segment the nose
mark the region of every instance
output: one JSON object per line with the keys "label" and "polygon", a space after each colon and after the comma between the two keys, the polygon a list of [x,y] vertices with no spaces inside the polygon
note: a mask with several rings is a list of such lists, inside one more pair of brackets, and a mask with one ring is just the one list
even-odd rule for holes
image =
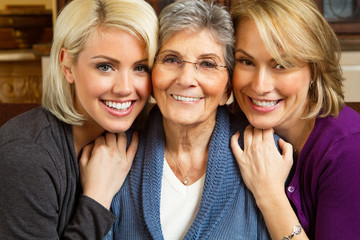
{"label": "nose", "polygon": [[114,93],[122,96],[126,96],[130,94],[132,90],[132,83],[131,85],[132,79],[130,73],[126,71],[120,71],[122,72],[118,72],[118,73],[114,79],[113,89],[112,89]]}
{"label": "nose", "polygon": [[[183,62],[183,64],[182,68],[180,68],[178,73],[176,83],[184,87],[191,87],[196,86],[198,85],[197,80],[197,74],[196,65],[191,62]],[[188,64],[185,63],[190,63]]]}
{"label": "nose", "polygon": [[274,87],[273,84],[273,80],[271,72],[267,69],[267,68],[263,67],[259,69],[258,69],[256,73],[252,82],[252,87],[255,92],[259,95],[263,95],[267,93],[272,91]]}

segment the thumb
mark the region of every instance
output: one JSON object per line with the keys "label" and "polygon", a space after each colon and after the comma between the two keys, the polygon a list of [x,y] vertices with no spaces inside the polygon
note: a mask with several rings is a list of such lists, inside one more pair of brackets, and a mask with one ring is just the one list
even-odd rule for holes
{"label": "thumb", "polygon": [[240,147],[238,141],[240,136],[240,132],[238,130],[231,138],[231,146],[233,153],[237,160],[242,156],[243,152],[243,151]]}
{"label": "thumb", "polygon": [[291,144],[286,142],[282,139],[280,138],[278,142],[279,144],[279,146],[282,151],[283,156],[284,160],[286,160],[292,164],[293,162],[293,148]]}
{"label": "thumb", "polygon": [[92,150],[94,146],[94,144],[92,143],[87,145],[82,149],[82,151],[81,156],[79,161],[79,165],[82,166],[86,166],[90,158]]}

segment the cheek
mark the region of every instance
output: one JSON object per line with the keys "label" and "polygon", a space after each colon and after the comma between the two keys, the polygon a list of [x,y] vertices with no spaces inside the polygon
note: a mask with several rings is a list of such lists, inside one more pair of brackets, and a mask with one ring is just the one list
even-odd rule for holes
{"label": "cheek", "polygon": [[285,96],[289,97],[297,95],[302,95],[305,93],[307,93],[307,87],[306,82],[302,79],[295,78],[293,79],[287,79],[284,81],[278,81],[277,84],[276,88],[279,93],[283,96]]}
{"label": "cheek", "polygon": [[244,74],[243,75],[241,71],[235,69],[233,74],[232,83],[234,92],[235,91],[240,91],[244,88],[247,83],[246,82],[247,79]]}
{"label": "cheek", "polygon": [[148,99],[149,95],[150,97],[151,87],[151,82],[150,75],[147,77],[146,77],[135,79],[133,81],[133,85],[134,89],[136,89],[137,94],[143,99]]}
{"label": "cheek", "polygon": [[164,73],[156,67],[154,67],[152,73],[152,83],[153,91],[155,92],[161,90],[165,90],[169,84],[168,78],[167,75],[169,74]]}

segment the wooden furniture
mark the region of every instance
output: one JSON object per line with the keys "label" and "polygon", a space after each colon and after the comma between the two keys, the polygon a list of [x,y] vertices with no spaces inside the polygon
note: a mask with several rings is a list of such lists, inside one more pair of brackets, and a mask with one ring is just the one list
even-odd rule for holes
{"label": "wooden furniture", "polygon": [[40,106],[40,104],[36,103],[0,103],[0,126],[12,118],[24,112],[36,107]]}
{"label": "wooden furniture", "polygon": [[17,6],[6,6],[6,10],[0,10],[0,49],[31,49],[33,44],[40,43],[50,43],[52,39],[52,11],[44,9],[44,6]]}
{"label": "wooden furniture", "polygon": [[338,36],[343,50],[360,50],[360,0],[345,0],[347,1],[339,0],[315,0],[320,10],[323,14]]}
{"label": "wooden furniture", "polygon": [[6,51],[0,51],[0,102],[7,103],[41,103],[42,87],[42,76],[41,59],[32,52],[32,50],[8,50]]}

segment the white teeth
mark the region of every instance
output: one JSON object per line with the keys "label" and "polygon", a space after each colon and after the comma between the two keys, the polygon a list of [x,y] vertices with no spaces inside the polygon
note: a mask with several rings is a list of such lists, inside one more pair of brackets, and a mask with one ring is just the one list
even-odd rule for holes
{"label": "white teeth", "polygon": [[176,100],[181,101],[192,102],[201,100],[199,99],[201,98],[186,97],[176,95],[172,94],[172,95]]}
{"label": "white teeth", "polygon": [[131,101],[121,103],[109,101],[105,101],[105,103],[108,107],[113,108],[117,110],[124,111],[128,109],[131,105]]}
{"label": "white teeth", "polygon": [[257,106],[262,107],[271,107],[275,106],[278,102],[277,100],[275,101],[261,101],[253,99],[251,99],[253,103]]}

